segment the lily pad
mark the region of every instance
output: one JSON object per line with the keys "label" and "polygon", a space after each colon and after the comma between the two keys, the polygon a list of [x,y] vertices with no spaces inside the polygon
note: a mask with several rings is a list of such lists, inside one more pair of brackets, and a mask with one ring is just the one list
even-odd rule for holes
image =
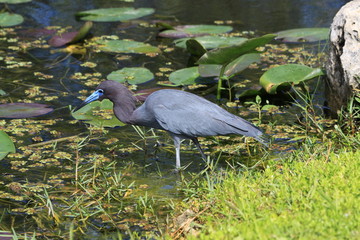
{"label": "lily pad", "polygon": [[[250,65],[255,62],[259,62],[260,60],[260,54],[258,53],[248,53],[250,54],[246,54],[242,55],[230,63],[226,65],[224,73],[225,76],[229,77],[237,74],[245,69]],[[222,65],[216,64],[201,64],[203,65],[199,65],[199,70],[200,76],[204,77],[219,76],[221,71]]]}
{"label": "lily pad", "polygon": [[153,8],[137,8],[139,9],[132,8],[128,7],[130,8],[106,8],[96,9],[85,11],[79,12],[75,15],[81,17],[81,20],[91,21],[102,22],[106,22],[125,21],[140,18],[151,14],[155,12]]}
{"label": "lily pad", "polygon": [[77,111],[75,112],[71,112],[71,114],[75,119],[79,120],[83,120],[92,125],[100,127],[111,127],[124,126],[125,124],[118,120],[114,114],[113,113],[113,104],[110,100],[106,99],[102,101],[95,101],[88,104]]}
{"label": "lily pad", "polygon": [[54,36],[50,39],[48,43],[52,46],[55,47],[60,47],[65,45],[69,43],[74,43],[82,39],[87,35],[93,24],[92,22],[86,22],[80,29],[79,31],[63,33],[60,35]]}
{"label": "lily pad", "polygon": [[[223,47],[227,47],[233,45],[240,44],[247,40],[247,38],[235,37],[215,36],[202,36],[200,37],[196,37],[192,39],[194,39],[200,43],[205,49],[211,49]],[[177,47],[186,48],[186,41],[192,38],[180,38],[182,39],[175,40],[175,44]]]}
{"label": "lily pad", "polygon": [[200,77],[200,75],[198,71],[198,67],[189,67],[191,68],[186,68],[175,71],[171,73],[168,80],[177,85],[187,85],[194,84],[196,79]]}
{"label": "lily pad", "polygon": [[198,67],[189,67],[172,72],[169,77],[169,81],[173,83],[178,86],[181,85],[201,84],[202,83],[204,84],[209,83],[209,80],[213,82],[213,78],[210,79],[208,78],[201,77],[198,70]]}
{"label": "lily pad", "polygon": [[205,77],[215,77],[219,76],[221,71],[222,65],[216,64],[202,64],[198,66],[198,71],[200,75],[200,76]]}
{"label": "lily pad", "polygon": [[0,0],[0,3],[15,4],[30,2],[33,0]]}
{"label": "lily pad", "polygon": [[48,42],[49,45],[55,47],[60,47],[67,44],[67,43],[71,42],[74,37],[79,33],[77,32],[68,32],[66,33],[61,33],[61,35],[57,35],[52,37]]}
{"label": "lily pad", "polygon": [[0,118],[26,118],[35,117],[47,114],[53,111],[53,110],[54,109],[49,106],[44,104],[30,103],[10,103],[6,104],[1,104],[0,107]]}
{"label": "lily pad", "polygon": [[321,69],[317,68],[312,68],[304,65],[296,64],[288,64],[272,68],[267,71],[261,76],[260,81],[261,86],[270,94],[276,94],[277,87],[284,84],[297,84],[304,81],[320,76],[324,74]]}
{"label": "lily pad", "polygon": [[98,44],[97,48],[98,48],[102,51],[108,52],[125,53],[144,53],[142,54],[151,53],[160,53],[160,49],[154,46],[140,42],[133,41],[127,40],[97,40],[96,43]]}
{"label": "lily pad", "polygon": [[242,71],[247,68],[247,67],[253,63],[258,62],[256,63],[260,62],[260,54],[258,53],[250,53],[242,55],[241,56],[237,58],[226,66],[224,74],[227,76],[231,76],[236,74]]}
{"label": "lily pad", "polygon": [[272,34],[268,34],[257,38],[248,39],[240,44],[222,48],[217,48],[209,51],[202,56],[197,62],[197,64],[221,64],[219,65],[227,64],[231,62],[243,54],[255,52],[255,49],[260,46],[264,45],[272,40],[276,35]]}
{"label": "lily pad", "polygon": [[6,12],[2,13],[0,13],[0,27],[8,27],[17,25],[21,24],[24,20],[22,16],[18,14],[13,14]]}
{"label": "lily pad", "polygon": [[124,68],[120,70],[114,71],[107,76],[107,80],[112,80],[123,83],[123,82],[127,82],[130,84],[139,84],[144,83],[153,79],[154,79],[154,76],[152,72],[146,68],[138,67],[134,67],[132,68]]}
{"label": "lily pad", "polygon": [[158,34],[162,37],[175,38],[180,38],[195,37],[213,34],[220,34],[229,32],[233,30],[234,29],[230,26],[208,25],[179,25],[181,26],[177,26],[170,30],[166,30]]}
{"label": "lily pad", "polygon": [[0,130],[0,160],[4,158],[8,153],[15,153],[15,147],[13,142],[10,138],[5,132]]}
{"label": "lily pad", "polygon": [[299,28],[297,29],[293,29],[281,31],[277,33],[277,34],[276,40],[279,40],[285,42],[309,42],[320,41],[328,39],[329,35],[329,28]]}

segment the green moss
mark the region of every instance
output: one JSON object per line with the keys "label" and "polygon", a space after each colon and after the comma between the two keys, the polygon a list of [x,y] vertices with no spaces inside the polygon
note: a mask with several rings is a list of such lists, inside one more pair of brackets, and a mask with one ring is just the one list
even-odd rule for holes
{"label": "green moss", "polygon": [[[209,188],[209,184],[204,182],[203,187],[208,191],[196,200],[203,203],[211,200],[211,207],[199,216],[199,222],[203,224],[200,232],[193,236],[189,236],[189,239],[355,239],[360,237],[359,223],[360,219],[360,206],[359,202],[360,190],[360,180],[358,176],[360,168],[360,151],[353,152],[345,150],[341,150],[337,153],[326,154],[325,146],[317,146],[316,148],[324,150],[313,153],[304,153],[299,150],[282,160],[270,163],[264,171],[231,172],[225,177],[221,177],[221,182],[213,188]],[[192,205],[201,205],[193,202]]]}

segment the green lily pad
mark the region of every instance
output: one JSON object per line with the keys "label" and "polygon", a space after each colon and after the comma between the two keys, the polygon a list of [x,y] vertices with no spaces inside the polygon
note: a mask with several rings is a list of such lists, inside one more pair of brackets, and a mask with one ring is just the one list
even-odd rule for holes
{"label": "green lily pad", "polygon": [[200,75],[198,71],[198,67],[188,67],[190,68],[186,68],[175,71],[171,73],[168,80],[176,85],[187,85],[194,84],[196,80],[197,79],[201,76]]}
{"label": "green lily pad", "polygon": [[[260,54],[258,53],[249,53],[240,56],[233,61],[226,65],[224,73],[225,76],[230,77],[239,73],[245,69],[250,65],[255,62],[260,62]],[[219,76],[221,71],[222,65],[216,64],[202,64],[200,65],[199,66],[199,70],[200,76],[204,77]]]}
{"label": "green lily pad", "polygon": [[320,41],[328,39],[329,35],[329,28],[299,28],[297,29],[293,29],[281,31],[277,33],[277,35],[276,40],[280,40],[284,42],[309,42]]}
{"label": "green lily pad", "polygon": [[261,76],[260,81],[261,86],[270,94],[276,94],[277,87],[284,84],[297,84],[304,81],[311,79],[324,74],[321,69],[317,68],[312,68],[304,65],[296,64],[288,64],[272,68],[267,71]]}
{"label": "green lily pad", "polygon": [[177,26],[170,30],[166,30],[158,34],[162,37],[176,38],[180,38],[195,37],[213,34],[220,34],[229,32],[233,30],[234,29],[230,26],[208,25],[180,25],[182,26]]}
{"label": "green lily pad", "polygon": [[144,83],[153,79],[154,79],[154,75],[151,71],[146,68],[138,67],[135,67],[131,68],[123,68],[123,69],[111,72],[107,77],[108,80],[113,80],[121,83],[126,82],[130,84],[139,84]]}
{"label": "green lily pad", "polygon": [[[200,84],[205,84],[214,83],[214,78],[208,78],[200,76],[197,66],[193,67],[192,67],[181,69],[180,69],[171,73],[168,80],[177,86],[183,85]],[[167,85],[163,84],[161,84],[165,86]],[[170,85],[173,86],[175,85]]]}
{"label": "green lily pad", "polygon": [[224,74],[227,76],[231,76],[236,74],[242,71],[247,68],[247,67],[253,63],[259,63],[260,61],[260,54],[258,53],[250,53],[242,55],[231,62],[226,66]]}
{"label": "green lily pad", "polygon": [[76,15],[82,18],[80,19],[83,20],[90,21],[103,22],[126,21],[128,20],[140,18],[151,14],[154,13],[154,9],[150,8],[137,8],[139,9],[131,8],[127,8],[123,7],[125,8],[106,8],[96,9],[78,12]]}
{"label": "green lily pad", "polygon": [[[194,39],[200,43],[205,49],[211,49],[223,47],[227,47],[233,45],[240,44],[247,40],[246,38],[236,37],[215,36],[202,36],[200,37],[196,37],[192,39]],[[180,38],[182,39],[174,40],[175,44],[177,47],[186,48],[186,41],[192,38]]]}
{"label": "green lily pad", "polygon": [[8,153],[15,153],[15,149],[16,150],[13,142],[10,138],[5,132],[0,130],[0,160],[4,158]]}
{"label": "green lily pad", "polygon": [[2,13],[0,13],[0,27],[8,27],[17,25],[21,24],[24,20],[22,16],[18,14],[13,14],[6,12]]}
{"label": "green lily pad", "polygon": [[255,52],[255,49],[260,46],[264,45],[272,40],[276,35],[272,34],[268,34],[257,38],[248,39],[240,44],[222,48],[217,48],[209,51],[202,56],[197,62],[197,64],[221,64],[219,65],[227,64],[231,62],[243,54]]}
{"label": "green lily pad", "polygon": [[113,104],[110,100],[106,99],[102,100],[104,101],[95,101],[88,104],[83,107],[82,108],[75,112],[71,112],[71,114],[75,119],[79,120],[83,120],[92,125],[99,127],[111,127],[124,126],[125,124],[118,120],[114,114],[113,113]]}
{"label": "green lily pad", "polygon": [[54,109],[49,106],[44,104],[30,103],[10,103],[6,104],[1,104],[0,107],[0,118],[26,118],[35,117],[47,114],[53,111],[53,110]]}
{"label": "green lily pad", "polygon": [[198,71],[200,75],[200,76],[205,77],[215,77],[219,76],[221,71],[222,65],[216,64],[202,64],[198,66]]}
{"label": "green lily pad", "polygon": [[30,2],[33,0],[0,0],[0,3],[12,4],[16,4]]}
{"label": "green lily pad", "polygon": [[98,44],[97,48],[98,48],[102,51],[108,52],[125,53],[140,53],[144,54],[149,53],[160,53],[160,49],[154,46],[140,42],[133,41],[127,40],[97,40],[96,43]]}

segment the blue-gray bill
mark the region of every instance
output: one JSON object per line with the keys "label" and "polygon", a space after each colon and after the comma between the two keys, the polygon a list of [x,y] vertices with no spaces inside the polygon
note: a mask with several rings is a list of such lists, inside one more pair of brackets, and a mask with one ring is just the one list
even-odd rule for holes
{"label": "blue-gray bill", "polygon": [[102,95],[103,97],[103,91],[100,89],[94,92],[88,97],[78,106],[73,110],[76,111],[80,109],[86,105],[94,101],[99,100]]}

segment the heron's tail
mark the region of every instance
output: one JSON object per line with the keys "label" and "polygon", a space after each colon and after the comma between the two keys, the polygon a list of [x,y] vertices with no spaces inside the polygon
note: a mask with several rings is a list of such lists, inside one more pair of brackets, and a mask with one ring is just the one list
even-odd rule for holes
{"label": "heron's tail", "polygon": [[264,146],[269,147],[270,144],[272,139],[271,138],[270,136],[264,133],[262,133],[262,134],[255,137],[254,138],[259,142],[263,144]]}

